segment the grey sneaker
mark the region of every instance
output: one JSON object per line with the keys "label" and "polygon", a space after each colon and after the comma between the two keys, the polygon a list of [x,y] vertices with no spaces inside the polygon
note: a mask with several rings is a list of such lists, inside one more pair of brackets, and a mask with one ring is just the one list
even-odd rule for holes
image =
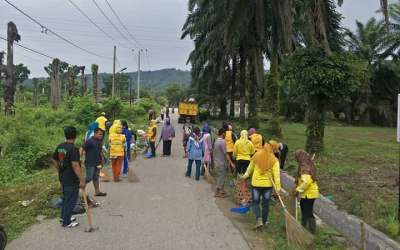
{"label": "grey sneaker", "polygon": [[79,224],[78,222],[72,222],[68,225],[63,227],[68,228],[74,228],[80,225]]}
{"label": "grey sneaker", "polygon": [[254,227],[255,230],[263,227],[263,223],[261,218],[258,218],[256,223]]}
{"label": "grey sneaker", "polygon": [[[76,217],[71,217],[71,222],[76,222],[77,218],[76,220]],[[63,219],[62,218],[58,221],[62,224],[63,223]]]}

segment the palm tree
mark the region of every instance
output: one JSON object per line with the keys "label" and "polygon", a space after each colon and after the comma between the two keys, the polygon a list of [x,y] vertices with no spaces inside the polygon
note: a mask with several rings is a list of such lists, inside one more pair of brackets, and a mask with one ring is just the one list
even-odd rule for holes
{"label": "palm tree", "polygon": [[391,56],[394,60],[399,60],[400,58],[400,49],[399,51],[400,45],[400,3],[394,3],[396,4],[391,4],[389,8],[389,26],[387,35],[386,35],[382,41],[383,45],[385,48],[384,52],[383,52],[381,57],[384,58]]}
{"label": "palm tree", "polygon": [[385,30],[382,22],[378,22],[375,18],[371,18],[364,24],[356,20],[357,29],[355,33],[348,30],[346,30],[345,34],[345,38],[346,44],[349,50],[354,53],[358,56],[368,61],[370,65],[381,57],[382,49],[382,38],[385,34]]}

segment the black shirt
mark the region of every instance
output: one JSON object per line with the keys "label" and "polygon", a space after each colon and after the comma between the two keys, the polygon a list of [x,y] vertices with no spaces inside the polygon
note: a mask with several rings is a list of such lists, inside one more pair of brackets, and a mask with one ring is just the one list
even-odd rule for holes
{"label": "black shirt", "polygon": [[92,137],[85,142],[82,147],[85,151],[86,153],[85,162],[85,166],[88,167],[95,167],[101,164],[102,162],[102,140],[98,140]]}
{"label": "black shirt", "polygon": [[56,149],[53,156],[54,160],[58,161],[59,169],[59,179],[63,186],[74,186],[79,185],[79,179],[73,170],[72,165],[72,161],[80,162],[80,156],[78,148],[74,144],[65,142],[59,145]]}

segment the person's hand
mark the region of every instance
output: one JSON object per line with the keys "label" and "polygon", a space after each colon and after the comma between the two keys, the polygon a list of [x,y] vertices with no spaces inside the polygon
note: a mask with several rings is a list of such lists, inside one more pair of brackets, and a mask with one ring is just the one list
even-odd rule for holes
{"label": "person's hand", "polygon": [[235,169],[235,164],[232,162],[230,162],[230,165],[232,169]]}
{"label": "person's hand", "polygon": [[79,186],[81,189],[84,189],[86,185],[86,182],[83,180],[81,180]]}
{"label": "person's hand", "polygon": [[246,178],[244,175],[240,174],[239,175],[239,179],[243,180],[247,179]]}

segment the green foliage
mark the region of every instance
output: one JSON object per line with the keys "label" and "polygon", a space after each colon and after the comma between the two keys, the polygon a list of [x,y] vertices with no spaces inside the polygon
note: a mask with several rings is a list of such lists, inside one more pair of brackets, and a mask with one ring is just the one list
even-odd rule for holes
{"label": "green foliage", "polygon": [[188,88],[182,85],[181,85],[174,83],[167,86],[163,93],[163,95],[165,95],[168,100],[169,104],[176,105],[177,105],[182,98],[187,97],[187,92]]}
{"label": "green foliage", "polygon": [[91,123],[94,119],[96,117],[97,117],[100,112],[99,108],[92,97],[90,96],[87,96],[83,97],[74,97],[69,99],[67,103],[67,107],[71,110],[76,117],[76,121],[80,124],[87,124]]}
{"label": "green foliage", "polygon": [[120,115],[122,110],[122,103],[120,99],[111,97],[104,100],[103,99],[102,106],[102,111],[109,115],[110,117],[110,118],[114,119]]}
{"label": "green foliage", "polygon": [[295,52],[293,56],[286,61],[283,72],[284,79],[291,83],[290,87],[294,88],[294,92],[306,97],[318,97],[324,99],[326,103],[339,103],[345,101],[349,101],[349,96],[353,93],[358,90],[368,73],[367,63],[364,61],[350,54],[334,54],[330,57],[326,57],[325,52],[319,48],[313,48],[309,49],[301,49]]}

